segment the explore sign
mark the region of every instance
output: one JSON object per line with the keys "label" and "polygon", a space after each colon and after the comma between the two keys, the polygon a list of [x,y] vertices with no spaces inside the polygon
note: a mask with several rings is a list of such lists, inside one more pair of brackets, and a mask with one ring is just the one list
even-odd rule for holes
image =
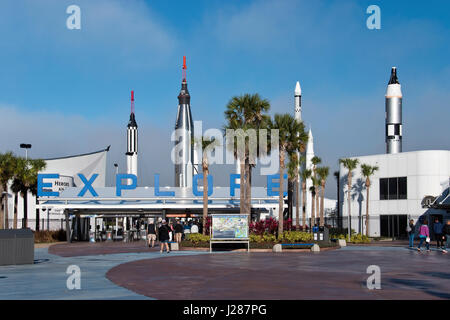
{"label": "explore sign", "polygon": [[[52,182],[48,182],[60,178],[60,174],[38,174],[37,185],[37,197],[59,197],[60,193],[53,190],[54,186]],[[122,190],[132,190],[137,188],[137,176],[133,174],[116,174],[116,197],[122,197]],[[84,186],[78,194],[77,197],[85,197],[88,193],[94,197],[98,197],[98,194],[92,184],[98,176],[98,174],[93,174],[89,179],[79,172],[78,176],[81,180]],[[267,175],[267,196],[272,197],[279,196],[279,191],[274,190],[280,187],[279,182],[280,174]],[[159,181],[160,174],[154,174],[154,195],[157,197],[175,197],[175,191],[161,191]],[[193,176],[193,186],[192,191],[193,195],[199,197],[203,196],[203,192],[199,190],[199,183],[203,178],[203,174],[197,174]],[[230,196],[234,198],[236,189],[240,189],[240,184],[235,181],[240,178],[240,174],[230,174]],[[207,178],[208,184],[208,196],[213,195],[213,176],[209,174]],[[287,197],[287,190],[282,194]],[[284,174],[284,179],[287,180],[287,174]]]}

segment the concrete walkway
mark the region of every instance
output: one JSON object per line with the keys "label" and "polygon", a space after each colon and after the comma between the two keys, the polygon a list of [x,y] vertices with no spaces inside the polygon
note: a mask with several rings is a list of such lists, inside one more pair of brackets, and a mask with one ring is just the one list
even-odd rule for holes
{"label": "concrete walkway", "polygon": [[[296,300],[311,299],[327,300],[332,299],[358,300],[363,299],[450,299],[450,274],[448,270],[450,254],[443,254],[435,249],[431,252],[419,252],[403,247],[380,247],[353,246],[340,249],[316,253],[238,253],[199,255],[152,260],[141,260],[120,265],[111,269],[106,276],[115,283],[138,293],[158,299],[228,300],[241,299],[261,300],[268,299]],[[367,286],[368,273],[367,268],[372,265],[378,266],[381,271],[381,290],[369,290]]]}
{"label": "concrete walkway", "polygon": [[[49,248],[36,248],[35,253],[35,264],[31,265],[5,266],[0,266],[0,300],[18,299],[22,300],[33,299],[49,299],[54,300],[77,299],[119,299],[123,300],[130,299],[151,299],[114,284],[105,277],[106,272],[117,265],[138,260],[159,258],[164,259],[169,256],[178,256],[196,254],[203,254],[199,252],[191,252],[183,251],[160,254],[159,252],[109,254],[105,255],[95,255],[72,257],[61,257],[47,253]],[[81,290],[68,290],[66,283],[69,276],[66,271],[70,265],[77,265],[81,271]]]}

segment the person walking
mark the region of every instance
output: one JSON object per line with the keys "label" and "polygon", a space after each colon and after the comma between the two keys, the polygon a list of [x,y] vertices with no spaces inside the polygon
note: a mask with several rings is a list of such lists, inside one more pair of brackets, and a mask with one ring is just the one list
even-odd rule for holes
{"label": "person walking", "polygon": [[156,227],[154,223],[154,219],[152,218],[151,218],[147,228],[147,234],[148,246],[152,248],[154,247],[156,239]]}
{"label": "person walking", "polygon": [[449,248],[450,246],[450,220],[447,220],[446,223],[443,228],[443,231],[442,231],[445,238],[445,247],[443,251],[443,253],[447,253],[447,248]]}
{"label": "person walking", "polygon": [[181,224],[179,219],[177,219],[176,222],[174,229],[175,233],[175,241],[178,243],[180,243],[182,238],[183,230],[183,226]]}
{"label": "person walking", "polygon": [[437,217],[433,225],[433,229],[436,240],[437,249],[445,250],[444,243],[443,229],[443,225],[439,220]]}
{"label": "person walking", "polygon": [[409,238],[409,247],[412,248],[414,247],[415,228],[415,227],[413,218],[412,220],[411,218],[407,227],[407,231]]}
{"label": "person walking", "polygon": [[166,220],[162,220],[162,224],[159,229],[158,231],[159,235],[160,247],[160,253],[162,253],[165,245],[167,253],[170,253],[169,244],[170,238],[169,234],[170,230],[168,225],[167,224]]}
{"label": "person walking", "polygon": [[431,251],[430,248],[430,235],[428,225],[428,221],[425,219],[423,223],[420,227],[419,232],[419,237],[420,241],[417,249],[419,250],[417,251],[421,251],[420,247],[425,240],[427,250],[428,252]]}

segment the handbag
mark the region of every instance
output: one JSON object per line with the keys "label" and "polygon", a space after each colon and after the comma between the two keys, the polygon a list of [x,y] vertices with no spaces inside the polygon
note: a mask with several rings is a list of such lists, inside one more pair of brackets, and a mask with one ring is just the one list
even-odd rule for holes
{"label": "handbag", "polygon": [[426,237],[426,242],[429,243],[430,243],[430,237]]}

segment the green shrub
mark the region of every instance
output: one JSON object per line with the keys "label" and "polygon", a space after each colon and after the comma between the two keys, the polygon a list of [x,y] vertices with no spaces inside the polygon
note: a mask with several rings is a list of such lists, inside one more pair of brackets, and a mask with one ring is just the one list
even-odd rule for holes
{"label": "green shrub", "polygon": [[195,244],[197,244],[203,242],[209,242],[210,240],[210,239],[209,235],[205,235],[198,233],[193,233],[188,235],[186,239],[186,240],[190,241]]}
{"label": "green shrub", "polygon": [[275,242],[277,240],[275,235],[274,234],[265,233],[262,237],[264,242]]}
{"label": "green shrub", "polygon": [[357,234],[356,235],[352,235],[351,238],[350,242],[355,243],[370,243],[371,239],[365,235]]}
{"label": "green shrub", "polygon": [[255,243],[259,243],[263,242],[263,237],[262,235],[250,234],[249,239],[249,241]]}
{"label": "green shrub", "polygon": [[299,231],[285,231],[282,236],[281,239],[282,242],[290,243],[303,242],[311,241],[313,239],[313,235],[311,233]]}

